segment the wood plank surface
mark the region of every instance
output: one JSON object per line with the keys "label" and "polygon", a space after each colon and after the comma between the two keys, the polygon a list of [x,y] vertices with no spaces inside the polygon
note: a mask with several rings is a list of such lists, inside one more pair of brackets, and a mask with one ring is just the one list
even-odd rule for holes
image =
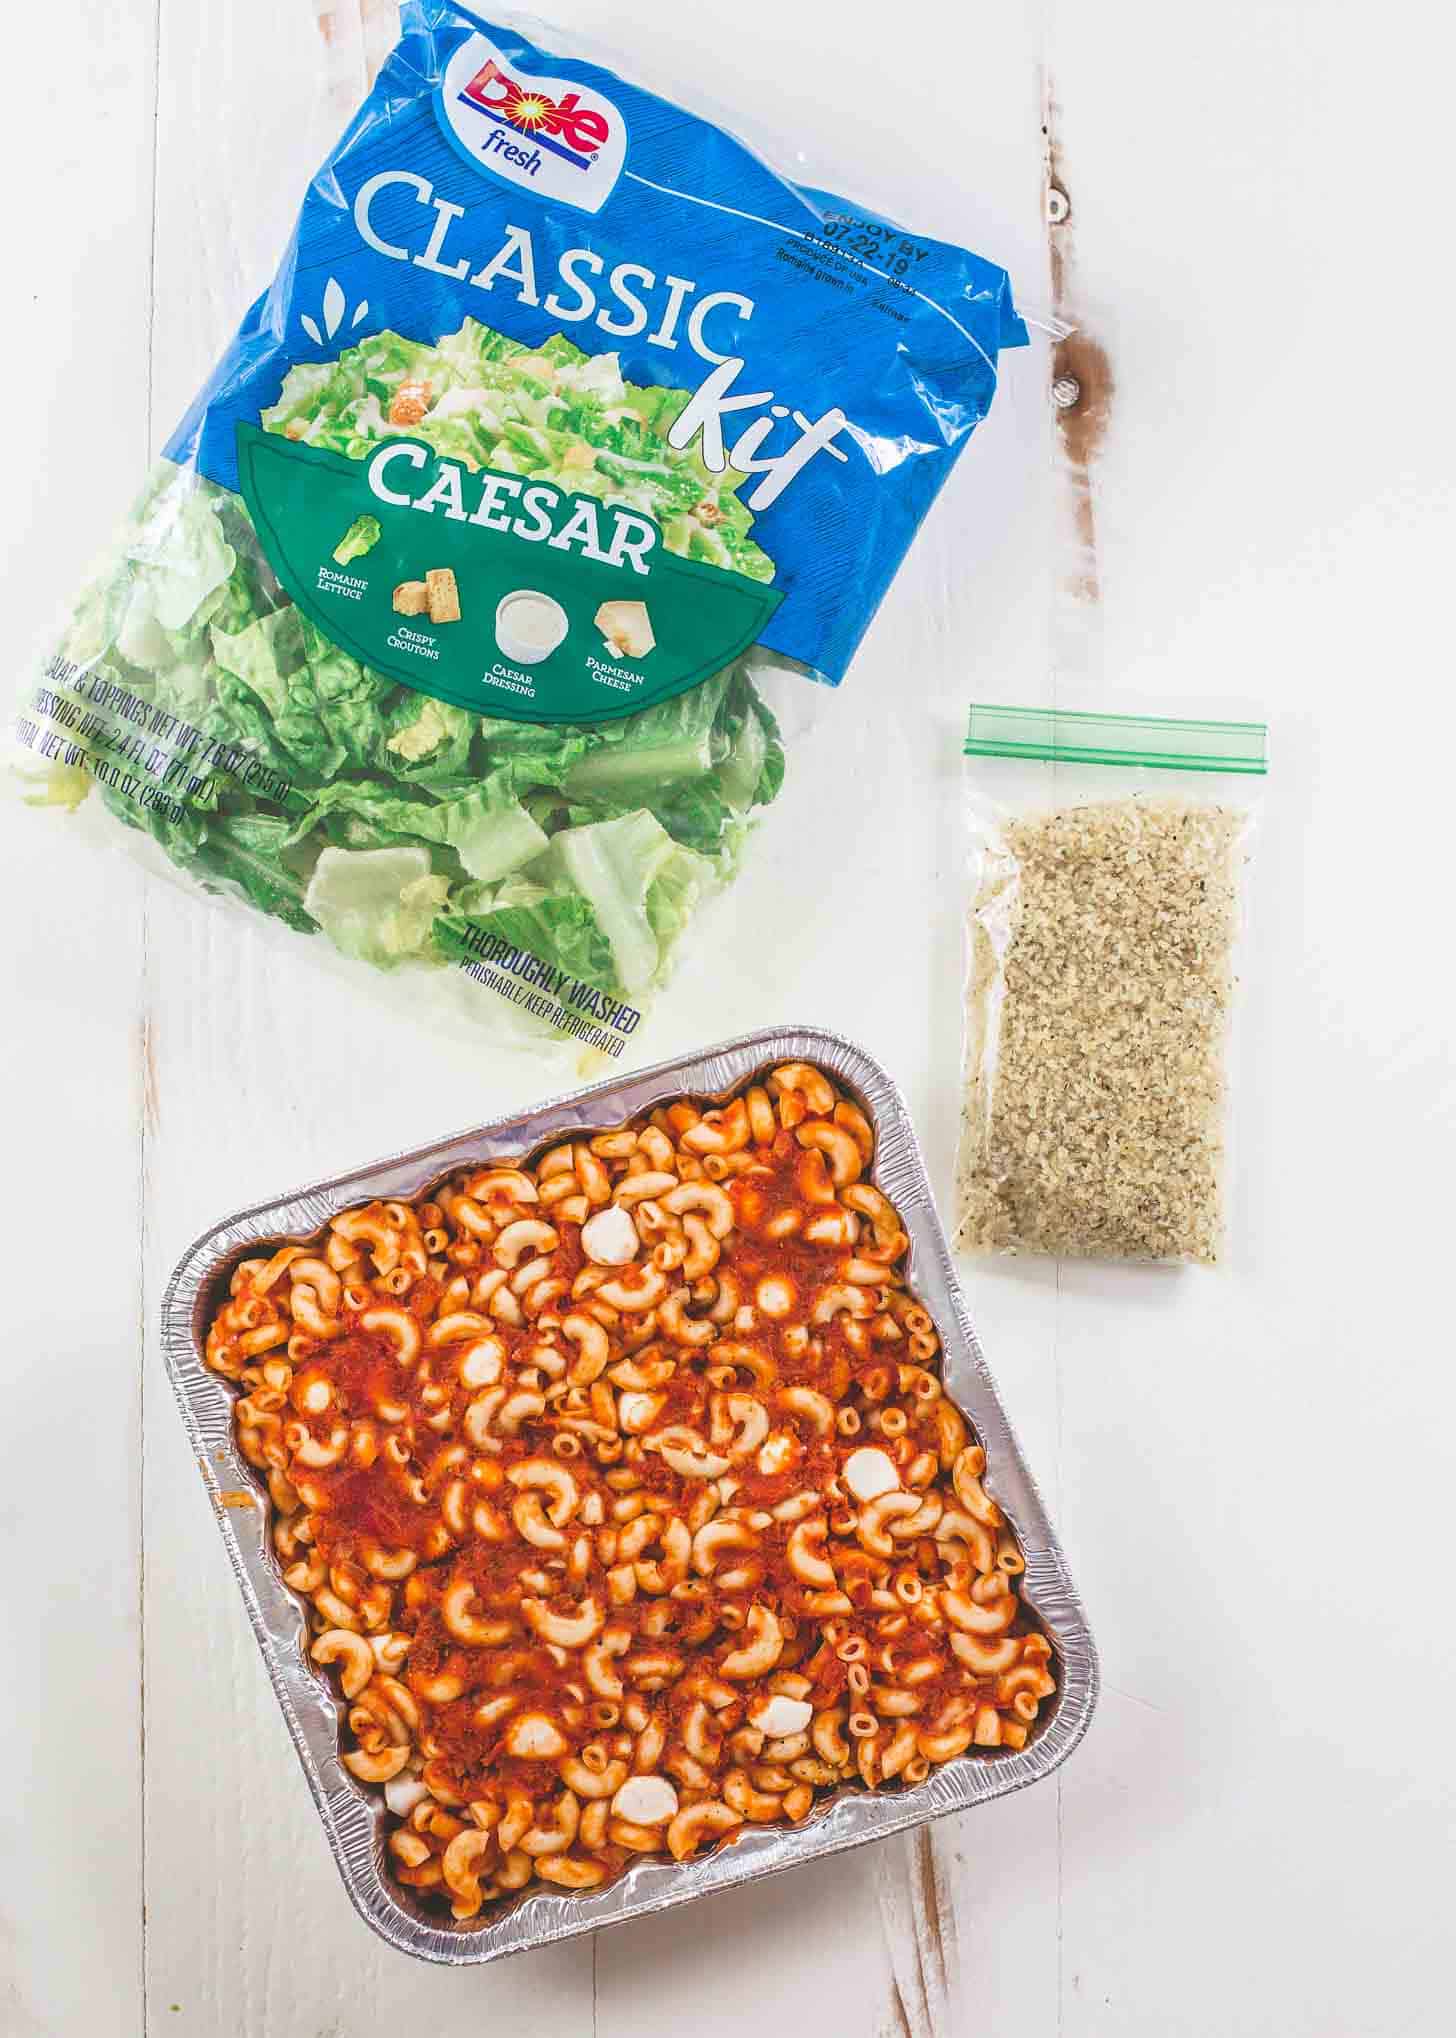
{"label": "wood plank surface", "polygon": [[[1,1030],[9,1071],[0,1207],[8,1243],[5,1414],[0,1429],[0,1534],[6,1550],[0,1605],[11,1647],[0,1685],[0,1737],[14,1782],[0,1809],[0,2031],[13,2038],[61,2032],[136,2032],[141,2025],[140,1362],[140,1074],[142,879],[119,858],[98,859],[58,815],[29,813],[11,800],[0,803],[0,866],[7,876]],[[138,483],[147,455],[155,48],[150,0],[88,8],[90,35],[71,52],[67,91],[92,110],[83,127],[56,121],[54,92],[18,90],[0,127],[0,175],[6,197],[3,385],[6,453],[4,648],[13,686],[39,676],[46,627]]]}
{"label": "wood plank surface", "polygon": [[[554,11],[660,83],[726,106],[790,168],[1004,261],[1028,309],[1079,329],[1009,360],[995,412],[945,491],[838,697],[806,688],[790,784],[640,1047],[649,1059],[770,1021],[816,1020],[855,1034],[900,1076],[943,1192],[956,1132],[963,882],[959,734],[969,697],[1271,716],[1276,766],[1258,841],[1235,1073],[1235,1227],[1228,1267],[1210,1275],[1011,1263],[966,1269],[973,1313],[1101,1639],[1106,1695],[1084,1749],[1055,1782],[928,1829],[695,1907],[485,1970],[444,1973],[392,1954],[354,1916],[334,1870],[250,1635],[155,1347],[161,1288],[189,1239],[225,1210],[532,1100],[540,1073],[419,1023],[351,973],[295,967],[298,946],[101,854],[64,818],[0,804],[10,959],[0,992],[13,1073],[4,1200],[19,1297],[0,1440],[0,1530],[39,1557],[4,1569],[14,1674],[0,1683],[0,1737],[20,1781],[0,1807],[0,2038],[362,2038],[415,2025],[443,2038],[520,2025],[570,2038],[832,2028],[850,2038],[1392,2037],[1446,2030],[1443,1890],[1455,1803],[1441,1742],[1456,1676],[1441,1626],[1454,1417],[1444,1279],[1453,1121],[1446,764],[1455,734],[1444,627],[1455,446],[1439,371],[1423,364],[1453,295],[1436,243],[1445,164],[1421,87],[1450,73],[1452,25],[1405,0],[1378,15],[1303,0],[1205,18],[1135,0],[1106,9],[915,0],[897,13],[821,0],[741,0],[730,12],[554,0]],[[0,139],[6,190],[45,189],[15,210],[0,364],[12,458],[0,623],[16,674],[275,261],[303,185],[388,47],[393,9],[368,0],[70,0],[64,38],[35,18],[18,31],[28,64],[67,67],[55,93],[20,93]],[[1076,373],[1087,403],[1057,421],[1051,375]],[[1070,206],[1048,226],[1048,177]]]}

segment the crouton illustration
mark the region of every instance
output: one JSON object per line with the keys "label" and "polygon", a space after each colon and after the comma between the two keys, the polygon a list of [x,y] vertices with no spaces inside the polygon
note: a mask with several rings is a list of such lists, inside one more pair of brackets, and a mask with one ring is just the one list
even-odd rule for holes
{"label": "crouton illustration", "polygon": [[428,569],[426,577],[428,611],[432,622],[439,624],[457,621],[461,616],[460,599],[455,575],[452,569]]}

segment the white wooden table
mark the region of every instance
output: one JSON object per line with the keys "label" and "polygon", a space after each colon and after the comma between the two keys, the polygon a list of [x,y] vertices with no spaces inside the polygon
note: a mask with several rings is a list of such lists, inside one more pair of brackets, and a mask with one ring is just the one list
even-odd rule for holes
{"label": "white wooden table", "polygon": [[[1005,261],[1032,311],[1054,301],[1043,190],[1049,139],[1073,210],[1059,240],[1063,305],[1107,351],[1116,388],[1091,483],[1096,560],[1078,555],[1071,476],[1051,417],[1045,345],[1011,360],[997,407],[919,542],[745,881],[763,952],[728,985],[682,984],[643,1050],[662,1054],[762,1022],[812,1017],[854,1032],[902,1076],[942,1187],[950,1177],[958,1044],[958,730],[968,697],[1270,715],[1276,745],[1237,1067],[1236,1215],[1229,1267],[1211,1276],[1027,1265],[969,1271],[987,1350],[1062,1532],[1102,1647],[1106,1691],[1087,1743],[1055,1782],[955,1821],[671,1916],[482,1971],[438,1972],[394,1955],[358,1923],[338,1882],[257,1657],[155,1350],[156,1306],[175,1256],[221,1210],[529,1099],[530,1075],[376,1010],[366,985],[280,977],[250,927],[81,849],[62,821],[3,808],[6,1314],[0,1493],[7,1670],[0,1683],[0,2033],[9,2038],[179,2032],[265,2038],[531,2030],[577,2038],[833,2029],[851,2038],[1194,2033],[1287,2038],[1450,2031],[1452,1353],[1451,482],[1448,15],[1406,0],[1371,9],[1307,0],[1221,9],[972,0],[737,0],[731,9],[553,0],[558,10],[808,151],[825,179]],[[7,20],[3,179],[4,641],[16,672],[272,264],[302,183],[389,39],[389,7],[335,0],[326,51],[309,0],[71,0]],[[794,910],[795,833],[839,815],[844,869],[808,923]],[[1068,596],[1093,564],[1100,598]]]}

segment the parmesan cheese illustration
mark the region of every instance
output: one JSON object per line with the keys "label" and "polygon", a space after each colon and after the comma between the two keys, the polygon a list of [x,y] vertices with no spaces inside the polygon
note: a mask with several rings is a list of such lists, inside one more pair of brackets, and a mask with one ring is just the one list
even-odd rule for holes
{"label": "parmesan cheese illustration", "polygon": [[608,650],[617,658],[642,659],[654,649],[656,641],[646,605],[642,601],[610,600],[599,605],[594,618],[595,626],[601,631]]}

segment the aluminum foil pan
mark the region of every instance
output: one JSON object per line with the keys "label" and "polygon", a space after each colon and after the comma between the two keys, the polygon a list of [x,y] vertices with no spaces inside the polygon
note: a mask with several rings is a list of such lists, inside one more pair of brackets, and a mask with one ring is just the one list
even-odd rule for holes
{"label": "aluminum foil pan", "polygon": [[[891,1077],[867,1052],[835,1033],[805,1026],[761,1031],[382,1160],[229,1217],[204,1234],[181,1259],[165,1291],[161,1328],[165,1361],[265,1663],[350,1898],[367,1923],[393,1946],[424,1959],[454,1965],[481,1963],[654,1912],[880,1838],[1012,1792],[1049,1774],[1071,1753],[1086,1730],[1098,1691],[1097,1659],[1086,1619],[1038,1491],[1002,1409],[963,1300],[905,1103]],[[1053,1643],[1057,1686],[1023,1751],[970,1752],[934,1770],[922,1784],[891,1793],[843,1792],[794,1828],[750,1827],[706,1858],[681,1864],[643,1860],[598,1893],[575,1895],[539,1890],[460,1925],[430,1912],[390,1879],[384,1863],[385,1809],[380,1797],[354,1781],[340,1761],[338,1713],[332,1691],[306,1662],[304,1605],[283,1582],[269,1536],[266,1497],[233,1443],[231,1386],[205,1369],[202,1354],[207,1318],[233,1265],[265,1245],[311,1238],[341,1209],[374,1198],[413,1198],[461,1166],[524,1156],[561,1137],[604,1131],[679,1095],[722,1100],[770,1065],[796,1058],[817,1062],[858,1098],[877,1134],[874,1180],[899,1208],[910,1237],[907,1281],[932,1316],[943,1340],[945,1388],[969,1419],[987,1452],[986,1487],[1006,1512],[1026,1557],[1023,1595]]]}

